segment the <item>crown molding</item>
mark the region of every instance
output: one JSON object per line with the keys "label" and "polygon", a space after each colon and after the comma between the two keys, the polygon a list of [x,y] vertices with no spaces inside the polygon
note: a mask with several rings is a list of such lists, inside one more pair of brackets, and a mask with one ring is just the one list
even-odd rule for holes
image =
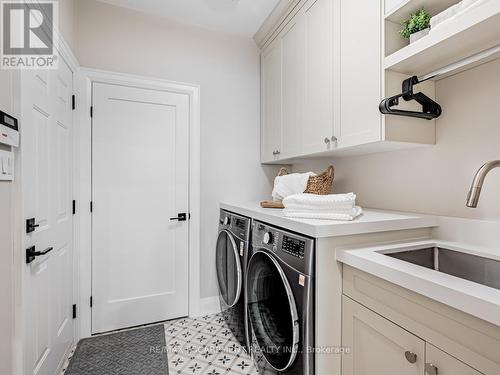
{"label": "crown molding", "polygon": [[259,29],[255,34],[253,38],[256,43],[261,49],[272,39],[283,24],[289,17],[294,10],[296,11],[301,8],[298,5],[307,1],[305,0],[280,0],[271,13],[266,19],[262,25]]}

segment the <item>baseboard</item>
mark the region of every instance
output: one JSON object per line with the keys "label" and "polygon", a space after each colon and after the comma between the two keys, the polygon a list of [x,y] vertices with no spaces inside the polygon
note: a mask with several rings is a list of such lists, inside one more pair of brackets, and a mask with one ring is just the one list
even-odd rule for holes
{"label": "baseboard", "polygon": [[218,296],[215,296],[211,297],[201,298],[199,302],[199,309],[197,313],[191,314],[192,316],[190,317],[195,318],[201,316],[215,314],[220,312],[220,307],[219,298]]}

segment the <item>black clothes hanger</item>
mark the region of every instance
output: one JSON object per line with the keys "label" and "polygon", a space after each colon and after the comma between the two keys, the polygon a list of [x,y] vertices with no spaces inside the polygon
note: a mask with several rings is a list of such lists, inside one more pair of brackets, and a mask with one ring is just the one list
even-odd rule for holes
{"label": "black clothes hanger", "polygon": [[[441,115],[442,111],[441,106],[430,98],[421,92],[415,93],[413,91],[413,87],[420,82],[417,76],[414,76],[403,81],[402,88],[402,94],[383,99],[379,106],[379,109],[382,114],[404,116],[424,119],[429,120],[437,118]],[[391,107],[398,106],[400,97],[407,101],[415,100],[422,105],[422,112],[395,109]]]}

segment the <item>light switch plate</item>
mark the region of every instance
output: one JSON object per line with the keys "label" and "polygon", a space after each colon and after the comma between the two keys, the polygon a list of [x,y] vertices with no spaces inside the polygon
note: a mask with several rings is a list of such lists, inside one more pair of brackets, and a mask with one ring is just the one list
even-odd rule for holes
{"label": "light switch plate", "polygon": [[14,169],[15,165],[14,158],[14,151],[6,151],[0,150],[0,181],[13,181],[14,177]]}

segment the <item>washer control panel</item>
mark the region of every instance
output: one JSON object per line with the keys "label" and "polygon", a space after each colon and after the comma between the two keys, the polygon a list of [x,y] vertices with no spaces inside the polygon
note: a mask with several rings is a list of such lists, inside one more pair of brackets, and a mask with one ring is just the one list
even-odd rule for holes
{"label": "washer control panel", "polygon": [[313,269],[314,261],[314,240],[304,236],[276,228],[270,225],[262,223],[258,221],[254,221],[253,231],[252,244],[254,250],[267,250],[272,253],[277,257],[296,269],[310,275]]}
{"label": "washer control panel", "polygon": [[289,235],[283,235],[281,250],[286,253],[302,259],[304,258],[306,243],[306,241],[288,236]]}

